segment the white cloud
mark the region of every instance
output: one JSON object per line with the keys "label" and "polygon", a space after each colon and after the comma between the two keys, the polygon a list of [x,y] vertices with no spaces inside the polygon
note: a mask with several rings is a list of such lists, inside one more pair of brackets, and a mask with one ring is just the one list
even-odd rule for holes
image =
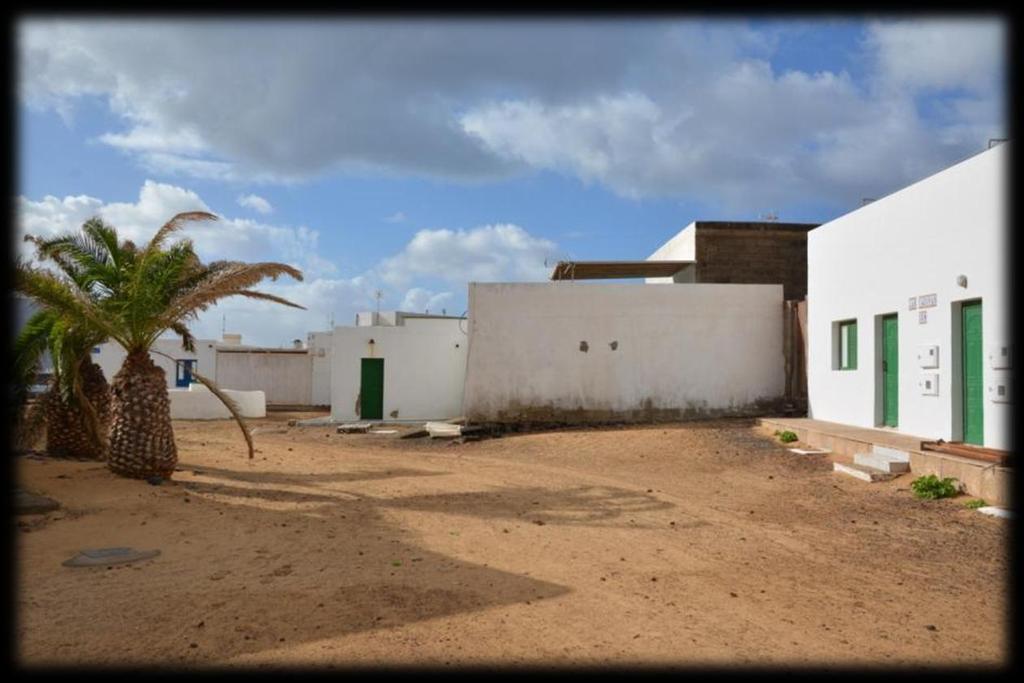
{"label": "white cloud", "polygon": [[865,40],[868,47],[876,56],[880,78],[892,86],[919,89],[962,89],[975,92],[993,90],[1001,77],[1006,45],[1006,33],[1003,24],[998,21],[960,18],[948,20],[874,22],[869,25]]}
{"label": "white cloud", "polygon": [[447,282],[545,280],[548,272],[543,260],[556,249],[555,243],[532,235],[519,226],[511,224],[495,224],[477,227],[470,230],[433,229],[419,231],[399,254],[384,260],[375,271],[384,282],[401,285],[417,277],[433,277]]}
{"label": "white cloud", "polygon": [[440,292],[436,293],[420,287],[416,287],[407,291],[399,307],[400,310],[411,312],[417,312],[421,313],[430,311],[436,313],[442,313],[442,305],[453,299],[453,292]]}
{"label": "white cloud", "polygon": [[[490,225],[467,230],[425,230],[417,233],[401,252],[356,275],[339,278],[337,265],[320,254],[317,231],[304,226],[287,227],[223,215],[215,222],[195,222],[185,227],[179,235],[193,240],[203,260],[284,261],[302,269],[305,279],[299,283],[288,278],[264,282],[259,288],[307,307],[303,311],[270,303],[238,298],[228,299],[205,312],[190,326],[198,337],[219,339],[223,315],[227,315],[228,332],[241,332],[248,343],[276,346],[304,336],[310,331],[327,329],[332,315],[337,324],[351,324],[357,311],[373,310],[377,303],[374,294],[378,288],[387,291],[384,307],[420,311],[464,307],[465,287],[469,280],[521,279],[545,279],[543,258],[557,246],[514,225]],[[108,202],[88,196],[18,198],[17,227],[19,237],[27,233],[47,237],[76,230],[88,219],[97,215],[116,228],[121,236],[141,244],[150,238],[160,226],[176,213],[195,210],[214,211],[198,194],[181,186],[145,181],[135,202]],[[441,291],[421,284],[422,280],[443,280],[455,286]],[[21,243],[22,254],[31,256],[30,245]],[[391,294],[401,290],[400,299]]]}
{"label": "white cloud", "polygon": [[268,214],[272,212],[273,208],[269,201],[264,198],[254,194],[244,195],[238,197],[237,202],[240,206],[252,209],[261,214]]}
{"label": "white cloud", "polygon": [[406,215],[402,212],[398,211],[389,216],[384,219],[386,222],[395,223],[401,223],[406,221],[407,219]]}
{"label": "white cloud", "polygon": [[789,40],[801,40],[820,25],[804,21],[789,31],[725,22],[630,21],[614,22],[439,22],[435,21],[241,22],[161,22],[25,21],[20,24],[20,97],[31,106],[54,108],[69,116],[80,96],[104,97],[122,126],[99,137],[155,174],[170,174],[230,182],[289,183],[336,171],[417,174],[475,182],[533,169],[556,170],[631,197],[666,196],[728,206],[750,215],[808,200],[855,207],[860,197],[887,193],[983,148],[988,137],[1006,137],[1002,98],[1005,29],[997,22],[923,20],[868,23],[849,63],[867,70],[855,78],[843,71],[780,70],[772,61]]}

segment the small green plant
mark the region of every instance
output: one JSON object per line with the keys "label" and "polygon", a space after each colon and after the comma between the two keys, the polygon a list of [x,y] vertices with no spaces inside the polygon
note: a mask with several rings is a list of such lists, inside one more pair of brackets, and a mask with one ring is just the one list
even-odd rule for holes
{"label": "small green plant", "polygon": [[776,432],[776,434],[783,443],[790,443],[798,440],[798,436],[792,431],[787,430],[780,432]]}
{"label": "small green plant", "polygon": [[392,561],[392,566],[398,567],[402,565],[402,563],[401,561],[395,560],[396,561]]}
{"label": "small green plant", "polygon": [[986,500],[978,499],[973,499],[965,503],[965,507],[969,509],[976,509],[987,506]]}
{"label": "small green plant", "polygon": [[931,500],[955,496],[958,492],[958,488],[955,483],[957,479],[951,478],[944,478],[940,480],[935,474],[929,474],[918,478],[911,482],[911,487],[916,498]]}

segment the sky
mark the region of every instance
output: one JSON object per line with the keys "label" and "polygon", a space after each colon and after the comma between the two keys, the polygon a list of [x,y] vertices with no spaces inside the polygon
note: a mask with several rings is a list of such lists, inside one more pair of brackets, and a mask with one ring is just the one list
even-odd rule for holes
{"label": "sky", "polygon": [[204,260],[283,261],[303,270],[303,280],[266,281],[260,288],[304,305],[306,311],[237,298],[225,300],[189,325],[199,339],[240,332],[245,343],[280,347],[334,325],[353,325],[356,311],[395,309],[456,315],[466,312],[468,281],[546,281],[556,261],[570,259],[642,259],[694,220],[758,220],[771,214],[781,221],[826,222],[984,150],[990,138],[1006,138],[1006,25],[999,17],[851,17],[705,20],[695,17],[467,20],[463,19],[97,19],[25,18],[18,24],[18,162],[17,233],[48,236],[73,230],[95,215],[141,243],[177,212],[203,209],[219,216],[218,222],[190,224],[183,232]]}

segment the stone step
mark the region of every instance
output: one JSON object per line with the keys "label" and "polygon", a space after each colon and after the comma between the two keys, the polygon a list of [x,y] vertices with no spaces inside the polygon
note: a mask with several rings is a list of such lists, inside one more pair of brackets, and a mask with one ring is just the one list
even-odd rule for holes
{"label": "stone step", "polygon": [[902,473],[910,471],[910,465],[908,461],[896,459],[884,454],[875,452],[869,453],[855,453],[853,463],[876,469],[889,473]]}
{"label": "stone step", "polygon": [[894,460],[910,463],[910,454],[905,450],[874,444],[872,446],[872,453],[888,457]]}
{"label": "stone step", "polygon": [[849,464],[834,462],[834,471],[848,475],[869,482],[882,481],[891,479],[897,475],[889,473],[874,468],[856,464]]}

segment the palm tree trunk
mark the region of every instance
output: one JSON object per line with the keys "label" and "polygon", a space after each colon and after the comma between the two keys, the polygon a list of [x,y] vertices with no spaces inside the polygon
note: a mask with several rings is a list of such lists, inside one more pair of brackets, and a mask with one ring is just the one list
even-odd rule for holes
{"label": "palm tree trunk", "polygon": [[111,471],[122,476],[137,478],[147,478],[153,476],[170,477],[177,463],[177,455],[170,415],[170,403],[164,371],[153,362],[148,352],[137,352],[128,355],[112,383],[112,417],[110,435],[108,466]]}
{"label": "palm tree trunk", "polygon": [[[106,444],[94,437],[87,424],[88,416],[81,406],[74,402],[65,402],[54,384],[44,398],[46,422],[46,452],[53,457],[94,460],[103,460],[106,455]],[[110,421],[110,390],[101,368],[87,358],[81,367],[83,391],[95,411],[100,435],[105,439]]]}

